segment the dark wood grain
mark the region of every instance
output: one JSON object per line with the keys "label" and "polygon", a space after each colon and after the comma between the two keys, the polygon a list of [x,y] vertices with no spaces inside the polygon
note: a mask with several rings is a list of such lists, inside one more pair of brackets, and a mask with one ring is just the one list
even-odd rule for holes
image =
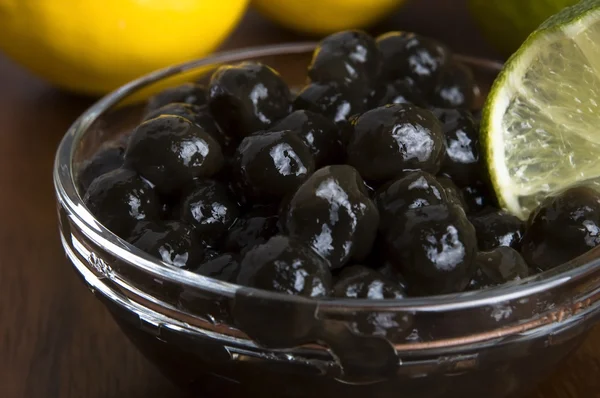
{"label": "dark wood grain", "polygon": [[[0,398],[136,398],[181,397],[179,392],[142,358],[116,327],[108,314],[80,282],[65,259],[58,239],[51,171],[56,146],[71,122],[90,104],[91,100],[59,92],[0,56]],[[493,57],[497,56],[477,35],[465,12],[462,2],[446,0],[416,0],[402,12],[383,22],[376,30],[403,29],[416,31],[443,39],[458,51]],[[591,398],[600,396],[600,329],[594,331],[578,352],[550,379],[542,384],[530,398]],[[223,47],[233,48],[267,43],[306,39],[280,29],[251,13]]]}

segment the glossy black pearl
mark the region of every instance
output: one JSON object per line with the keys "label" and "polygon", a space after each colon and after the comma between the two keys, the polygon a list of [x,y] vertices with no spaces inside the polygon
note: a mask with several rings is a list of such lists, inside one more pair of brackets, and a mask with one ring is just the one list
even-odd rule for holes
{"label": "glossy black pearl", "polygon": [[235,65],[225,65],[218,68],[211,77],[209,88],[209,106],[214,118],[226,134],[238,137],[245,137],[257,131],[266,129],[274,122],[282,118],[289,112],[290,104],[290,93],[287,85],[276,71],[269,67],[259,63],[245,62]]}
{"label": "glossy black pearl", "polygon": [[242,261],[237,279],[237,283],[245,286],[274,291],[294,295],[298,295],[310,297],[321,297],[329,295],[332,285],[332,279],[327,261],[301,242],[287,236],[275,236],[265,243],[254,248],[245,255]]}
{"label": "glossy black pearl", "polygon": [[125,149],[124,146],[114,143],[110,143],[102,146],[92,157],[81,164],[78,171],[77,176],[78,185],[81,193],[84,194],[94,179],[104,174],[123,166]]}
{"label": "glossy black pearl", "polygon": [[314,170],[314,159],[309,149],[298,135],[291,131],[284,130],[258,133],[243,139],[236,151],[233,161],[235,177],[237,183],[247,198],[254,200],[269,201],[280,199],[287,194],[293,193],[302,182],[311,175]]}
{"label": "glossy black pearl", "polygon": [[185,269],[198,264],[204,259],[204,246],[196,240],[194,228],[180,221],[168,221],[163,223],[143,222],[139,223],[133,231],[128,241],[138,248],[159,259],[176,267]]}
{"label": "glossy black pearl", "polygon": [[474,107],[477,96],[479,90],[477,86],[471,69],[462,63],[455,61],[451,61],[442,70],[430,100],[431,104],[437,107],[463,109],[469,110]]}
{"label": "glossy black pearl", "polygon": [[363,114],[353,122],[353,129],[347,149],[347,162],[357,169],[366,180],[384,181],[393,179],[406,170],[419,169],[435,174],[439,169],[443,159],[445,146],[440,122],[430,111],[407,104],[395,104],[374,109]]}
{"label": "glossy black pearl", "polygon": [[[213,248],[208,247],[205,251],[205,255],[203,260],[204,262],[208,262],[213,260],[223,255],[223,253]],[[207,242],[205,241],[211,242],[210,239],[202,239],[203,244]]]}
{"label": "glossy black pearl", "polygon": [[229,148],[232,144],[232,140],[230,136],[225,135],[217,125],[214,119],[210,114],[207,106],[200,106],[183,103],[171,103],[148,113],[145,117],[144,121],[150,120],[162,115],[179,116],[185,118],[191,121],[213,137],[218,142],[222,149]]}
{"label": "glossy black pearl", "polygon": [[426,104],[419,90],[411,80],[403,79],[390,82],[385,85],[385,90],[379,100],[379,106],[382,106],[392,104],[410,104],[425,108]]}
{"label": "glossy black pearl", "polygon": [[477,251],[477,241],[474,227],[469,223],[463,210],[455,206],[443,204],[410,209],[397,219],[385,236],[387,259],[406,279],[410,291],[415,294],[422,295],[442,294],[463,291],[467,286],[473,273],[474,261]]}
{"label": "glossy black pearl", "polygon": [[134,171],[127,169],[119,168],[94,179],[83,198],[85,204],[95,217],[107,228],[125,240],[139,221],[148,220],[158,220],[160,212],[160,202],[152,185],[142,178]]}
{"label": "glossy black pearl", "polygon": [[239,208],[236,202],[230,195],[226,187],[222,184],[213,180],[203,180],[195,182],[194,186],[190,193],[183,198],[181,208],[181,219],[186,222],[195,227],[200,238],[205,241],[211,243],[216,241],[224,235],[239,215]]}
{"label": "glossy black pearl", "polygon": [[405,297],[405,293],[402,286],[374,270],[360,265],[355,265],[344,268],[338,276],[337,281],[333,288],[333,296],[343,298],[374,299],[378,300],[383,299],[399,299]]}
{"label": "glossy black pearl", "polygon": [[263,211],[259,210],[250,213],[242,217],[238,218],[228,231],[227,236],[223,245],[223,249],[228,252],[245,254],[249,250],[258,245],[264,243],[279,232],[278,223],[279,219],[278,216],[270,211]]}
{"label": "glossy black pearl", "polygon": [[583,254],[600,243],[600,196],[597,191],[589,187],[579,186],[567,190],[553,197],[547,198],[531,215],[528,221],[522,243],[521,251],[526,262],[531,266],[543,270],[547,270],[573,259]]}
{"label": "glossy black pearl", "polygon": [[488,251],[501,246],[507,246],[519,250],[524,231],[524,223],[518,218],[510,214],[503,211],[494,211],[471,218],[471,222],[476,230],[479,250]]}
{"label": "glossy black pearl", "polygon": [[[373,87],[369,87],[363,97],[363,112],[380,106],[381,101],[386,95],[388,90],[387,85],[380,82],[375,82]],[[354,115],[355,118],[359,115]]]}
{"label": "glossy black pearl", "polygon": [[308,69],[308,76],[314,82],[334,82],[347,86],[355,86],[364,89],[378,78],[382,65],[382,57],[375,41],[371,36],[364,32],[356,30],[348,30],[330,35],[320,42],[314,52],[311,64]]}
{"label": "glossy black pearl", "polygon": [[184,103],[192,105],[201,106],[207,104],[207,97],[206,88],[200,84],[192,83],[185,83],[178,86],[165,89],[156,95],[150,98],[148,101],[146,109],[146,114],[154,111],[166,105],[173,103]]}
{"label": "glossy black pearl", "polygon": [[466,186],[460,188],[467,206],[465,209],[474,214],[481,212],[490,207],[498,207],[493,191],[488,182],[487,179],[482,178],[470,183]]}
{"label": "glossy black pearl", "polygon": [[339,268],[353,258],[360,261],[370,252],[378,228],[379,216],[376,206],[369,198],[361,177],[355,169],[346,165],[326,166],[316,171],[297,191],[291,199],[285,219],[285,230],[291,235],[308,244],[314,250],[330,262],[332,268]]}
{"label": "glossy black pearl", "polygon": [[213,258],[197,266],[190,269],[192,272],[215,279],[226,282],[235,283],[240,269],[240,263],[235,255],[226,253]]}
{"label": "glossy black pearl", "polygon": [[529,276],[529,269],[525,261],[517,251],[507,246],[502,246],[489,251],[483,251],[478,253],[475,261],[476,265],[475,275],[469,285],[469,290],[474,290],[499,285],[508,282],[523,279]]}
{"label": "glossy black pearl", "polygon": [[145,122],[137,127],[130,138],[128,147],[125,156],[126,164],[130,166],[137,171],[146,179],[156,186],[157,190],[164,193],[170,193],[190,183],[197,177],[210,177],[219,171],[223,165],[224,159],[220,146],[213,137],[189,120],[178,116],[161,116]]}
{"label": "glossy black pearl", "polygon": [[[406,296],[403,287],[393,279],[388,278],[373,269],[360,265],[353,265],[343,269],[338,276],[333,288],[333,296],[346,299],[394,300],[400,300]],[[413,315],[408,313],[376,311],[376,312],[365,312],[354,314],[350,324],[353,331],[360,335],[384,337],[393,341],[406,337],[412,329]]]}
{"label": "glossy black pearl", "polygon": [[399,273],[397,268],[387,261],[385,261],[382,265],[376,268],[376,269],[379,274],[383,275],[386,280],[391,281],[399,286],[402,292],[406,295],[407,287],[407,283],[404,277]]}
{"label": "glossy black pearl", "polygon": [[320,167],[334,162],[342,157],[343,149],[340,140],[340,134],[336,125],[330,120],[319,114],[305,110],[298,110],[293,112],[273,125],[271,131],[282,131],[287,130],[292,131],[298,135],[311,152],[314,158],[316,166]]}
{"label": "glossy black pearl", "polygon": [[477,126],[469,112],[460,110],[436,108],[433,112],[442,124],[443,131],[446,142],[446,155],[441,167],[441,173],[449,177],[459,186],[467,186],[477,181],[480,177],[483,166],[481,163],[479,133]]}
{"label": "glossy black pearl", "polygon": [[360,113],[365,109],[365,93],[353,90],[331,83],[311,83],[303,88],[298,94],[293,103],[293,108],[307,110],[321,114],[339,125],[345,125],[351,117]]}
{"label": "glossy black pearl", "polygon": [[382,186],[377,192],[374,199],[380,215],[380,230],[387,230],[391,224],[395,223],[396,218],[408,210],[416,208],[441,204],[448,202],[448,198],[443,186],[437,181],[433,175],[423,171],[415,171],[407,174]]}
{"label": "glossy black pearl", "polygon": [[436,179],[441,186],[443,187],[447,197],[449,203],[460,206],[467,212],[469,211],[467,203],[464,197],[463,193],[460,189],[449,177],[437,175]]}
{"label": "glossy black pearl", "polygon": [[383,57],[382,77],[389,81],[405,78],[409,78],[415,82],[417,86],[425,92],[429,92],[433,90],[437,82],[439,74],[451,56],[450,50],[444,45],[436,41],[413,33],[399,32],[389,32],[377,38],[377,42]]}

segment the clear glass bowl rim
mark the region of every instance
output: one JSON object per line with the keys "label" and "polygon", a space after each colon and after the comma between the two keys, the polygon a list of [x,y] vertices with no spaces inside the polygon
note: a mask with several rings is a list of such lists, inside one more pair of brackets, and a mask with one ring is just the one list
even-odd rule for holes
{"label": "clear glass bowl rim", "polygon": [[[149,255],[116,236],[97,221],[85,206],[76,186],[74,168],[74,156],[79,142],[96,119],[127,96],[146,86],[166,78],[205,66],[241,61],[269,56],[281,56],[313,52],[317,42],[299,42],[255,47],[218,53],[211,56],[158,70],[128,83],[102,98],[85,111],[70,127],[61,141],[57,150],[53,171],[53,178],[57,199],[72,221],[91,241],[103,248],[120,260],[128,263],[144,272],[171,282],[225,296],[232,296],[236,294],[251,294],[268,300],[316,303],[322,310],[347,313],[355,311],[444,311],[486,306],[517,299],[553,289],[571,281],[585,278],[600,266],[600,247],[593,249],[584,255],[553,269],[522,280],[482,290],[441,295],[390,300],[319,298],[308,298],[249,288],[209,278],[169,265]],[[501,62],[456,54],[456,58],[474,67],[498,73],[502,67]]]}

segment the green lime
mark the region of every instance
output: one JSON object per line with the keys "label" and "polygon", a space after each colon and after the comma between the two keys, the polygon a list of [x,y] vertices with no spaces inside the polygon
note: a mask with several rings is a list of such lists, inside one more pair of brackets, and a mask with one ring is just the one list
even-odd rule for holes
{"label": "green lime", "polygon": [[563,10],[543,23],[508,61],[492,87],[483,112],[481,126],[482,142],[492,183],[501,205],[524,220],[543,198],[573,185],[584,184],[600,188],[600,0],[584,0],[578,4]]}
{"label": "green lime", "polygon": [[568,6],[576,4],[579,0],[469,0],[468,4],[470,11],[483,34],[491,44],[506,55],[511,55],[536,28],[548,18]]}

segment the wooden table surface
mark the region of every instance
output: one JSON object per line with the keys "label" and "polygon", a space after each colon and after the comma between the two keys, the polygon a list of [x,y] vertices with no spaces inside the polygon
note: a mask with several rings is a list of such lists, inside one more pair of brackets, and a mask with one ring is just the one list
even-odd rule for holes
{"label": "wooden table surface", "polygon": [[[0,398],[137,398],[180,397],[184,396],[143,359],[117,328],[105,310],[76,277],[64,256],[59,242],[51,173],[55,150],[63,134],[75,118],[90,104],[91,100],[59,92],[26,72],[0,55]],[[478,36],[467,16],[461,0],[420,0],[375,28],[378,32],[394,29],[412,30],[443,39],[458,51],[491,57],[497,56]],[[600,398],[600,329],[596,329],[577,353],[560,368],[552,378],[544,382],[530,398]],[[226,44],[226,48],[303,39],[279,29],[250,12]]]}

